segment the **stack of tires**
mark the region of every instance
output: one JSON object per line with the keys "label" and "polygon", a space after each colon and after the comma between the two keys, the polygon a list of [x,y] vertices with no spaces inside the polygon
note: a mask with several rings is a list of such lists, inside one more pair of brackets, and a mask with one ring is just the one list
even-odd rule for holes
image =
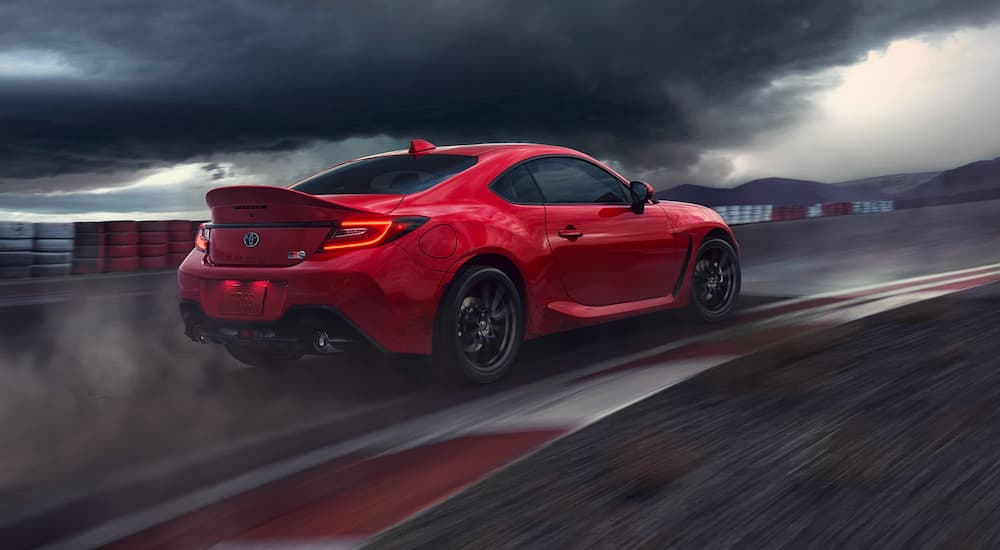
{"label": "stack of tires", "polygon": [[100,222],[76,222],[75,227],[75,246],[73,252],[73,266],[72,273],[77,274],[85,274],[102,273],[106,271],[106,241],[104,224]]}
{"label": "stack of tires", "polygon": [[138,225],[140,268],[146,270],[164,269],[168,267],[168,224],[164,221],[140,221]]}
{"label": "stack of tires", "polygon": [[140,262],[138,250],[138,232],[137,221],[111,221],[104,223],[105,234],[106,268],[107,272],[128,272],[137,271],[140,266]]}
{"label": "stack of tires", "polygon": [[25,222],[0,222],[0,278],[17,278],[28,277],[31,273],[31,267],[33,263],[33,256],[32,252],[34,232],[33,224]]}
{"label": "stack of tires", "polygon": [[167,222],[168,238],[167,246],[168,250],[168,265],[171,267],[178,267],[193,248],[194,236],[192,229],[192,222],[185,220],[171,220]]}
{"label": "stack of tires", "polygon": [[73,223],[34,223],[34,239],[32,249],[33,264],[30,271],[32,277],[43,277],[67,275],[71,274],[73,266],[72,261],[73,257],[75,228]]}

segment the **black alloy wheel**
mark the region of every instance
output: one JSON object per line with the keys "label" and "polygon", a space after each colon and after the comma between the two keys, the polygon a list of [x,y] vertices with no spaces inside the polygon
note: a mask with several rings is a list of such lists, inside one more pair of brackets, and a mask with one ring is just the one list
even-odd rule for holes
{"label": "black alloy wheel", "polygon": [[728,315],[735,306],[741,284],[741,274],[738,256],[732,246],[722,239],[710,238],[703,243],[698,251],[692,274],[691,301],[693,309],[700,318],[706,321],[719,321]]}
{"label": "black alloy wheel", "polygon": [[502,270],[486,266],[472,266],[463,270],[453,282],[442,303],[436,328],[434,358],[438,371],[452,382],[483,384],[499,379],[508,372],[516,357],[524,334],[521,298],[517,288]]}

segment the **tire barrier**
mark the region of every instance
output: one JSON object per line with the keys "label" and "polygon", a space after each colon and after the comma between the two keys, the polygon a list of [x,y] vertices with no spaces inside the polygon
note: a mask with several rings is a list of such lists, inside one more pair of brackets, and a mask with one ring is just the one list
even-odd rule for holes
{"label": "tire barrier", "polygon": [[0,278],[20,278],[30,276],[30,267],[33,262],[32,250],[34,234],[34,224],[22,222],[0,222]]}
{"label": "tire barrier", "polygon": [[139,243],[139,234],[136,232],[108,232],[106,235],[106,243],[109,245],[135,245]]}
{"label": "tire barrier", "polygon": [[168,267],[176,267],[180,265],[194,247],[195,231],[192,230],[192,222],[187,220],[170,220],[166,222],[167,224],[167,259]]}
{"label": "tire barrier", "polygon": [[26,222],[0,222],[0,239],[34,239],[34,224]]}
{"label": "tire barrier", "polygon": [[15,252],[32,251],[33,239],[0,239],[0,252]]}
{"label": "tire barrier", "polygon": [[74,239],[70,238],[66,239],[40,239],[36,238],[33,242],[32,250],[36,252],[72,252],[74,245]]}
{"label": "tire barrier", "polygon": [[6,266],[0,265],[0,279],[12,279],[17,278],[17,279],[30,277],[31,273],[31,265],[21,266]]}
{"label": "tire barrier", "polygon": [[75,235],[75,225],[72,223],[36,223],[34,230],[34,239],[73,239]]}
{"label": "tire barrier", "polygon": [[159,256],[140,257],[140,267],[145,270],[166,269],[168,266],[168,259],[166,255],[157,255]]}
{"label": "tire barrier", "polygon": [[135,256],[130,257],[109,257],[106,262],[106,268],[107,272],[128,272],[137,271],[140,266],[139,257]]}
{"label": "tire barrier", "polygon": [[20,278],[30,276],[30,271],[33,261],[33,254],[30,250],[30,239],[27,246],[28,250],[12,251],[13,250],[0,251],[0,278]]}
{"label": "tire barrier", "polygon": [[33,259],[33,264],[40,265],[71,264],[73,259],[73,252],[38,252],[36,251],[32,253]]}
{"label": "tire barrier", "polygon": [[138,225],[138,244],[139,269],[146,270],[166,269],[168,265],[168,249],[169,223],[165,221],[142,221]]}
{"label": "tire barrier", "polygon": [[107,272],[131,272],[139,269],[138,245],[139,241],[139,225],[137,221],[120,220],[116,221],[105,222],[105,258],[104,267]]}
{"label": "tire barrier", "polygon": [[63,263],[61,264],[35,264],[30,267],[30,275],[33,277],[46,277],[70,275],[72,270],[72,263]]}
{"label": "tire barrier", "polygon": [[103,273],[105,269],[106,245],[106,228],[104,222],[77,222],[75,226],[76,234],[72,261],[74,274],[86,274]]}
{"label": "tire barrier", "polygon": [[894,206],[893,201],[885,200],[881,201],[857,201],[852,203],[853,209],[853,213],[857,214],[880,213],[892,211]]}
{"label": "tire barrier", "polygon": [[822,215],[823,217],[844,215],[851,214],[853,206],[851,202],[835,202],[833,203],[826,203],[822,205]]}
{"label": "tire barrier", "polygon": [[775,206],[772,211],[772,217],[770,221],[780,221],[802,219],[806,218],[809,212],[808,207],[800,206]]}
{"label": "tire barrier", "polygon": [[35,223],[34,228],[34,238],[32,246],[32,264],[29,271],[31,277],[42,277],[70,275],[72,271],[72,262],[75,239],[75,225],[71,223]]}
{"label": "tire barrier", "polygon": [[867,201],[823,203],[805,206],[797,205],[728,205],[712,207],[723,219],[728,225],[735,225],[776,221],[782,221],[853,214],[862,214],[892,212],[896,203],[890,199],[880,201]]}
{"label": "tire barrier", "polygon": [[766,221],[771,221],[773,213],[773,205],[767,204],[759,204],[757,205],[742,205],[720,206],[714,207],[728,224],[732,225],[754,223],[758,223]]}
{"label": "tire barrier", "polygon": [[106,254],[108,258],[139,257],[139,245],[135,244],[124,244],[120,245],[106,245]]}

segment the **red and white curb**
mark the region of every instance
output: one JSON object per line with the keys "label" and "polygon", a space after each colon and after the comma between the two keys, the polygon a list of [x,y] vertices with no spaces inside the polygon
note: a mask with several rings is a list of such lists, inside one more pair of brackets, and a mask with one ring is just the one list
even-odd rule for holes
{"label": "red and white curb", "polygon": [[665,343],[655,347],[432,414],[392,428],[281,461],[189,495],[113,521],[50,546],[54,548],[89,547],[112,543],[111,548],[190,547],[241,548],[352,548],[364,543],[369,537],[408,518],[503,467],[564,436],[706,370],[791,336],[834,326],[924,300],[1000,281],[1000,263],[785,301],[746,310],[733,321],[709,333]]}

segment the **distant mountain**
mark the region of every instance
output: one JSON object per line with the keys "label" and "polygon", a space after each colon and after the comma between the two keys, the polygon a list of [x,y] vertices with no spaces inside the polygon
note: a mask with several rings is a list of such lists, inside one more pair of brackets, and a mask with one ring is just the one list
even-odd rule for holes
{"label": "distant mountain", "polygon": [[1000,157],[994,159],[974,162],[949,170],[943,171],[928,181],[904,194],[906,198],[944,197],[949,196],[971,194],[983,192],[1000,192]]}
{"label": "distant mountain", "polygon": [[941,173],[940,171],[930,172],[906,173],[871,177],[834,183],[833,185],[849,188],[862,188],[877,191],[886,195],[894,195],[904,193],[925,183]]}
{"label": "distant mountain", "polygon": [[830,184],[816,181],[780,178],[765,178],[753,180],[733,188],[721,188],[684,184],[655,194],[659,198],[713,206],[749,204],[806,205],[829,202],[894,199],[900,205],[920,206],[949,202],[960,202],[1000,198],[1000,156],[994,159],[974,162],[952,169],[939,172],[922,172],[887,175],[846,181]]}
{"label": "distant mountain", "polygon": [[683,185],[656,194],[659,198],[714,206],[723,205],[750,204],[806,205],[827,202],[866,200],[879,200],[886,197],[883,193],[865,188],[843,187],[815,181],[780,178],[763,178],[750,181],[734,188],[716,188],[693,185]]}

